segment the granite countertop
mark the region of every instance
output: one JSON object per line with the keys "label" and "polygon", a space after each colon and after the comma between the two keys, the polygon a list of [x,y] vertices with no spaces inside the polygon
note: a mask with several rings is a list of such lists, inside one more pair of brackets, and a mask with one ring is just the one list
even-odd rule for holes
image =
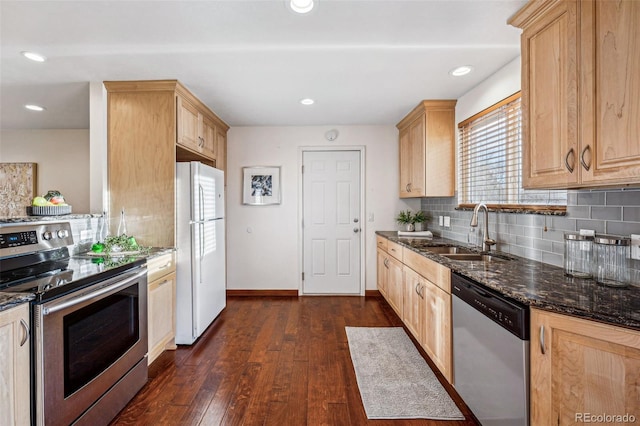
{"label": "granite countertop", "polygon": [[428,246],[460,246],[479,252],[479,247],[452,240],[436,237],[430,239],[398,237],[396,231],[377,231],[376,234],[386,238],[445,266],[456,272],[490,288],[510,298],[535,308],[587,318],[614,325],[640,330],[640,284],[634,283],[624,288],[610,287],[598,284],[595,280],[579,279],[565,276],[563,268],[500,252],[493,253],[511,260],[494,262],[474,262],[456,261],[428,251]]}
{"label": "granite countertop", "polygon": [[9,217],[0,217],[0,226],[3,224],[11,224],[31,222],[57,221],[61,221],[75,219],[82,219],[98,217],[102,217],[102,214],[93,214],[89,213],[85,214],[75,214],[71,214],[55,216],[31,216]]}

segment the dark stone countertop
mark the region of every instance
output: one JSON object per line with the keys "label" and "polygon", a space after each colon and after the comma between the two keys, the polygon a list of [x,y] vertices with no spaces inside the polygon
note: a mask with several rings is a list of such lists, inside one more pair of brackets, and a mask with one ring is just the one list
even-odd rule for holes
{"label": "dark stone countertop", "polygon": [[455,261],[428,251],[428,246],[456,246],[469,248],[477,252],[479,247],[452,240],[436,237],[430,239],[398,237],[396,231],[377,231],[376,234],[386,238],[443,265],[460,274],[515,300],[535,308],[581,317],[633,329],[640,330],[640,283],[634,283],[624,288],[610,287],[599,284],[594,280],[578,279],[565,276],[562,268],[500,252],[493,253],[512,260],[493,262],[475,262]]}
{"label": "dark stone countertop", "polygon": [[14,293],[0,293],[0,311],[7,310],[22,304],[27,303],[35,298],[34,294]]}
{"label": "dark stone countertop", "polygon": [[102,214],[93,214],[89,213],[85,214],[75,214],[71,214],[55,216],[30,216],[8,217],[0,217],[0,227],[4,224],[29,223],[27,222],[62,221],[76,219],[81,219],[102,217]]}

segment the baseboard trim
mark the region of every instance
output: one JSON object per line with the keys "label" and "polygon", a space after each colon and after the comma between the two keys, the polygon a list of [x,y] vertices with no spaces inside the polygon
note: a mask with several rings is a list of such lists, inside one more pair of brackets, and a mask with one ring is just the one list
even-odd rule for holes
{"label": "baseboard trim", "polygon": [[365,290],[365,297],[381,297],[381,292],[380,294],[379,290]]}
{"label": "baseboard trim", "polygon": [[274,297],[272,296],[281,297],[298,297],[298,290],[231,290],[227,289],[226,292],[227,296],[242,297],[248,296],[269,297]]}

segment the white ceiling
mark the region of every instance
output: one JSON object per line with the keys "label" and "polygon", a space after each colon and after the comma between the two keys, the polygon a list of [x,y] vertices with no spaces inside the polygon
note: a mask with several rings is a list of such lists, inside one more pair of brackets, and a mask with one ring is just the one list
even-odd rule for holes
{"label": "white ceiling", "polygon": [[[346,125],[395,124],[421,100],[457,98],[519,55],[519,30],[507,25],[505,21],[527,1],[521,0],[459,0],[369,1],[316,0],[317,6],[308,16],[291,13],[284,0],[170,1],[0,1],[1,68],[0,72],[1,128],[89,128],[89,81],[117,80],[179,79],[231,126]],[[474,73],[456,79],[447,73],[458,65],[473,65]],[[44,64],[25,60],[20,51],[36,51],[49,58]],[[41,104],[48,109],[42,113],[28,112],[22,106],[27,103]],[[304,108],[298,101],[306,96],[315,99],[315,105]]]}

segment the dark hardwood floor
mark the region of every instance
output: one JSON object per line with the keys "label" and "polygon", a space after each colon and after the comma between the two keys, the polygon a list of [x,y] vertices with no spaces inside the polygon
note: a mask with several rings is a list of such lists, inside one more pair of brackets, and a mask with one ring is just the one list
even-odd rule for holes
{"label": "dark hardwood floor", "polygon": [[175,351],[167,351],[150,366],[148,383],[114,420],[112,425],[324,425],[398,425],[445,426],[478,425],[471,413],[449,385],[445,385],[466,417],[465,421],[392,420],[367,420],[361,401],[348,347],[344,326],[402,326],[401,321],[387,303],[379,297],[228,297],[226,309],[193,346],[181,346]]}

